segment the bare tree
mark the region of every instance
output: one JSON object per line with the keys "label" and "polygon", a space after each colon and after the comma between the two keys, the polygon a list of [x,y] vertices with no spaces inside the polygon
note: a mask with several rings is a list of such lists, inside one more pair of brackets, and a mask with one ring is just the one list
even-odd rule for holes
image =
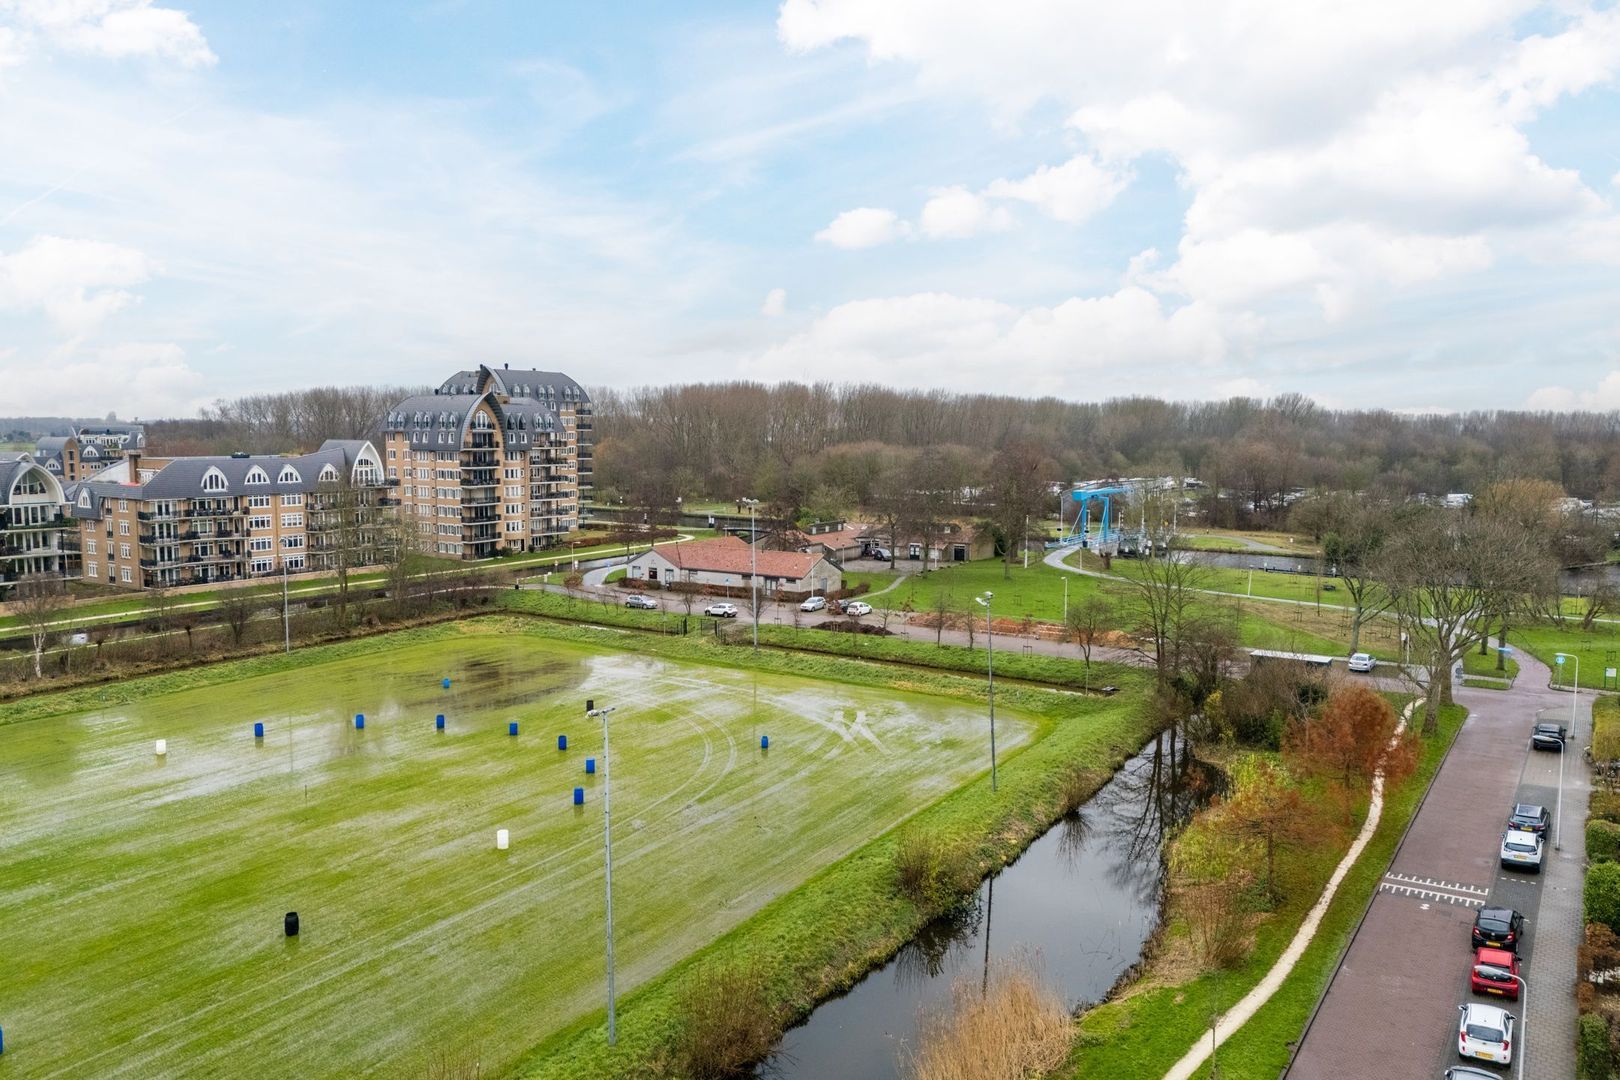
{"label": "bare tree", "polygon": [[1391,608],[1403,633],[1407,635],[1423,673],[1415,678],[1425,697],[1423,735],[1433,735],[1438,729],[1438,708],[1451,702],[1451,673],[1465,653],[1490,631],[1492,614],[1522,605],[1525,597],[1545,592],[1555,573],[1551,559],[1534,534],[1499,518],[1431,510],[1415,516],[1387,540],[1378,561],[1378,577],[1391,597]]}
{"label": "bare tree", "polygon": [[397,614],[403,614],[410,605],[413,577],[428,569],[429,561],[423,550],[423,541],[415,521],[397,509],[394,513],[385,516],[380,523],[379,556],[382,562],[390,596]]}
{"label": "bare tree", "polygon": [[1141,559],[1133,578],[1127,608],[1137,626],[1141,647],[1154,661],[1158,688],[1165,689],[1175,675],[1178,659],[1194,617],[1200,591],[1206,587],[1209,575],[1205,565],[1188,554],[1171,550],[1163,556]]}
{"label": "bare tree", "polygon": [[260,601],[246,588],[236,588],[226,592],[219,605],[219,609],[231,634],[233,645],[241,646],[248,626],[260,608]]}
{"label": "bare tree", "polygon": [[1398,527],[1399,508],[1369,497],[1342,493],[1325,500],[1313,500],[1323,506],[1322,539],[1324,556],[1332,564],[1351,601],[1351,630],[1349,653],[1359,652],[1360,633],[1365,625],[1388,609],[1392,599],[1378,580],[1376,572],[1378,552],[1392,529]]}
{"label": "bare tree", "polygon": [[1033,444],[1026,442],[1010,442],[997,453],[990,467],[989,493],[994,505],[992,518],[1003,538],[1004,577],[1010,578],[1013,561],[1022,545],[1029,542],[1029,522],[1040,519],[1049,497],[1047,485],[1052,464],[1046,454]]}
{"label": "bare tree", "polygon": [[310,498],[308,513],[311,555],[319,567],[330,570],[337,587],[333,605],[334,619],[340,628],[348,624],[350,573],[352,569],[374,562],[376,555],[376,513],[373,492],[355,484],[350,476],[343,472],[338,479],[323,482]]}
{"label": "bare tree", "polygon": [[1117,615],[1113,603],[1101,594],[1094,591],[1078,598],[1069,608],[1066,617],[1066,629],[1069,635],[1077,644],[1081,653],[1084,667],[1083,686],[1089,690],[1089,672],[1093,650],[1099,636],[1116,625]]}
{"label": "bare tree", "polygon": [[160,586],[147,590],[147,623],[155,632],[162,634],[170,628],[173,614],[174,598],[167,587]]}
{"label": "bare tree", "polygon": [[41,573],[25,576],[18,580],[15,588],[16,610],[28,632],[32,649],[34,678],[42,679],[42,657],[55,632],[55,625],[69,604],[62,580],[54,575]]}

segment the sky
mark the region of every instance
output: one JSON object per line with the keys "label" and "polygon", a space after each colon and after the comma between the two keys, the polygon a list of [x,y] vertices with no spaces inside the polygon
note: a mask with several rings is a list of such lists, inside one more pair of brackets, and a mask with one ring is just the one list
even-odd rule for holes
{"label": "sky", "polygon": [[1421,412],[1500,408],[1620,410],[1620,6],[1616,2],[1219,0],[788,0],[784,3],[620,2],[0,0],[0,414],[183,416],[216,399],[316,385],[433,383],[471,362],[562,369],[592,387],[733,379],[824,381],[1097,400],[1137,393],[1191,400],[1301,392],[1325,405]]}

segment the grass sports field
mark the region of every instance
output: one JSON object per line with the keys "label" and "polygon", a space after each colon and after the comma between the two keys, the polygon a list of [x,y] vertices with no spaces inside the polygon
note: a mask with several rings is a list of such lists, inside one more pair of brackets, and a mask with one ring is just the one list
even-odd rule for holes
{"label": "grass sports field", "polygon": [[[298,670],[139,699],[113,708],[0,725],[0,837],[1,1077],[12,1078],[196,1076],[323,1077],[422,1075],[433,1060],[481,1061],[485,1076],[498,1073],[545,1036],[602,1005],[601,780],[584,774],[585,757],[600,755],[600,728],[582,715],[586,697],[613,707],[616,942],[621,993],[653,976],[869,839],[984,770],[984,712],[968,703],[661,659],[522,636],[487,635],[387,648]],[[997,735],[1007,750],[1028,740],[1035,725],[1003,712]],[[283,937],[282,914],[299,911],[302,935]],[[511,850],[495,850],[495,829],[510,829]],[[571,806],[572,787],[586,788],[586,806]]]}

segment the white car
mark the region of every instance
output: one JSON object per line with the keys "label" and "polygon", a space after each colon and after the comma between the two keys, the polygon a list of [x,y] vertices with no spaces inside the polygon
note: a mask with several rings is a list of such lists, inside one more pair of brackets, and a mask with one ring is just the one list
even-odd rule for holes
{"label": "white car", "polygon": [[1359,652],[1351,655],[1348,661],[1348,668],[1349,672],[1371,673],[1377,663],[1369,653]]}
{"label": "white car", "polygon": [[1500,862],[1503,869],[1527,869],[1534,873],[1541,873],[1543,857],[1543,842],[1541,836],[1533,832],[1510,829],[1503,834],[1500,850]]}
{"label": "white car", "polygon": [[1512,1039],[1516,1018],[1501,1007],[1486,1004],[1470,1003],[1459,1007],[1461,1015],[1459,1027],[1459,1053],[1461,1057],[1478,1059],[1506,1065],[1512,1061]]}
{"label": "white car", "polygon": [[736,618],[738,614],[738,609],[734,604],[718,602],[709,605],[703,612],[707,616],[722,618]]}
{"label": "white car", "polygon": [[823,596],[811,596],[802,602],[799,607],[802,612],[812,612],[822,610],[827,607],[827,599]]}
{"label": "white car", "polygon": [[69,637],[68,642],[69,646],[83,646],[89,644],[90,638],[87,632],[80,631],[72,633]]}
{"label": "white car", "polygon": [[854,601],[844,605],[844,612],[849,615],[858,617],[868,615],[872,613],[873,609],[871,605],[861,601]]}

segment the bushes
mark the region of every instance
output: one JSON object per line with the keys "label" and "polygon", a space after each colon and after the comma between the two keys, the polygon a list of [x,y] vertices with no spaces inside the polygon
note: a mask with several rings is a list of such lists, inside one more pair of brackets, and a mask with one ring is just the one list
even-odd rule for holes
{"label": "bushes", "polygon": [[1588,860],[1594,863],[1620,861],[1620,824],[1600,819],[1588,820],[1586,827],[1586,849]]}
{"label": "bushes", "polygon": [[1577,1032],[1577,1067],[1580,1080],[1610,1080],[1614,1073],[1614,1059],[1607,1022],[1600,1013],[1588,1012],[1579,1016]]}
{"label": "bushes", "polygon": [[1588,814],[1590,818],[1599,818],[1611,822],[1620,823],[1620,792],[1599,788],[1595,788],[1590,795]]}
{"label": "bushes", "polygon": [[977,885],[980,875],[969,850],[965,844],[948,840],[935,830],[913,827],[906,830],[899,836],[894,855],[896,888],[921,909],[945,908],[958,900]]}
{"label": "bushes", "polygon": [[1613,929],[1620,927],[1620,863],[1606,862],[1592,865],[1588,869],[1583,892],[1583,902],[1584,918],[1587,923],[1599,922]]}
{"label": "bushes", "polygon": [[1593,705],[1593,735],[1590,749],[1593,761],[1600,764],[1620,760],[1620,699],[1601,697]]}
{"label": "bushes", "polygon": [[774,1046],[780,1031],[763,969],[755,962],[747,961],[703,970],[688,981],[676,1005],[677,1034],[673,1048],[679,1075],[697,1080],[715,1080],[752,1075],[752,1065],[765,1057]]}

